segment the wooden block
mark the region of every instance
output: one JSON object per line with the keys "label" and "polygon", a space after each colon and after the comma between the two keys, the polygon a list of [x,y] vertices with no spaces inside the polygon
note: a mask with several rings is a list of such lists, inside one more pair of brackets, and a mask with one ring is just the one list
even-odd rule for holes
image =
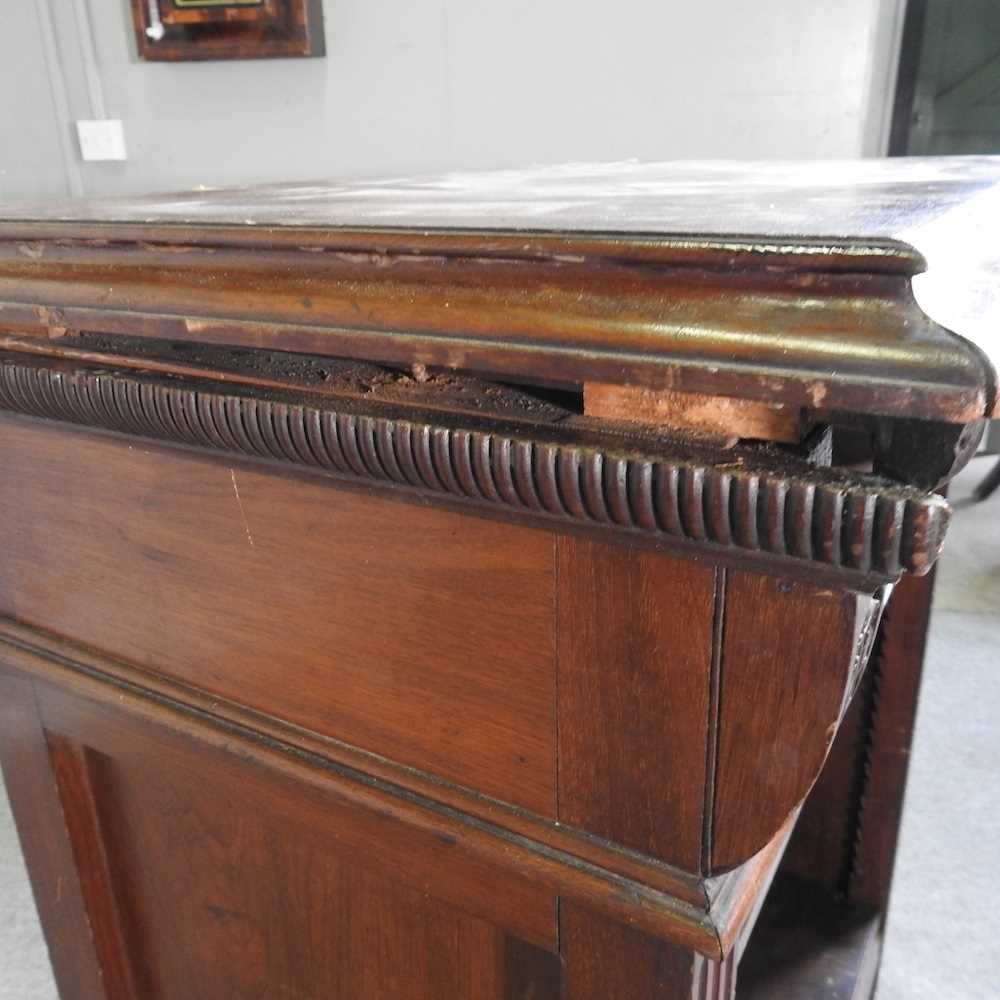
{"label": "wooden block", "polygon": [[584,415],[610,420],[656,425],[667,428],[733,439],[755,439],[791,443],[797,443],[801,436],[800,408],[786,404],[670,390],[651,390],[639,387],[589,382],[584,384]]}
{"label": "wooden block", "polygon": [[692,871],[699,871],[701,861],[716,574],[712,567],[590,540],[562,537],[558,539],[559,759],[559,820]]}

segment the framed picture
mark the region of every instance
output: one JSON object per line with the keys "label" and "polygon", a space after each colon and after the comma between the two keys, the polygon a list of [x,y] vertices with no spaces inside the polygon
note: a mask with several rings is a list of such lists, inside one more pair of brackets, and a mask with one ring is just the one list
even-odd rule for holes
{"label": "framed picture", "polygon": [[300,57],[319,56],[325,54],[321,0],[131,0],[139,56],[144,59],[168,61]]}

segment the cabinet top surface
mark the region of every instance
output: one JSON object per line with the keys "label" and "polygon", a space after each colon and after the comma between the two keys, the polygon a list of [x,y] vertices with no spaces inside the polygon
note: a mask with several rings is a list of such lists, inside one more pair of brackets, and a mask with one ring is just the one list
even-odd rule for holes
{"label": "cabinet top surface", "polygon": [[[369,326],[383,324],[386,301],[398,308],[400,290],[450,281],[454,270],[427,279],[428,261],[460,258],[489,264],[471,284],[490,287],[461,319],[456,310],[472,279],[458,279],[413,318],[398,323],[425,336],[491,338],[491,356],[475,363],[466,348],[445,365],[498,369],[498,354],[521,340],[546,347],[558,327],[563,360],[540,375],[565,381],[638,379],[654,387],[675,378],[642,373],[629,359],[618,374],[590,363],[594,349],[669,366],[755,375],[757,384],[718,382],[722,394],[771,393],[763,381],[794,365],[805,405],[826,405],[963,421],[996,408],[996,371],[1000,366],[1000,255],[993,236],[1000,213],[1000,157],[944,157],[830,162],[712,162],[572,164],[490,172],[330,183],[263,185],[139,197],[0,205],[0,243],[10,247],[8,303],[90,308],[112,312],[120,326],[123,310],[149,312],[184,316],[186,334],[205,321],[237,320],[246,294],[208,308],[177,291],[196,262],[194,254],[155,259],[157,281],[139,280],[136,261],[111,260],[107,245],[224,247],[255,253],[277,249],[369,251],[384,267],[377,279],[328,275],[329,310],[315,293],[288,306],[282,320],[345,329],[335,290]],[[85,302],[78,263],[96,268],[102,267]],[[300,266],[284,264],[270,273],[288,284]],[[204,282],[224,280],[216,257],[215,271],[206,257]],[[276,296],[252,313],[277,316]],[[895,386],[893,400],[878,401],[878,384]],[[123,297],[125,267],[137,278],[136,287]],[[73,266],[62,248],[67,239],[77,241]],[[712,274],[716,290],[707,294],[698,274]],[[440,363],[436,355],[415,350],[412,359]],[[551,293],[553,279],[565,286],[558,304]],[[808,387],[816,376],[833,379],[814,392]],[[627,263],[634,285],[617,284]],[[372,300],[372,312],[355,294],[360,287]],[[786,275],[779,295],[773,287],[774,273]],[[827,394],[850,381],[855,392]],[[176,274],[173,300],[162,296]],[[647,310],[625,317],[621,307]]]}
{"label": "cabinet top surface", "polygon": [[298,183],[212,188],[150,196],[0,204],[0,220],[205,225],[513,231],[664,236],[753,236],[786,241],[834,239],[864,242],[898,240],[920,249],[942,236],[957,242],[975,237],[986,213],[1000,204],[1000,157],[977,156],[816,162],[751,162],[729,161],[578,163],[506,170],[334,182]]}

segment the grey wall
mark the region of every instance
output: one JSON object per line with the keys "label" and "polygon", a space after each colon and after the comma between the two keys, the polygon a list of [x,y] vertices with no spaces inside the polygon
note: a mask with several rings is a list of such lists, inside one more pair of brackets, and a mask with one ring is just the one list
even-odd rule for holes
{"label": "grey wall", "polygon": [[[901,0],[759,0],[755,3],[684,0],[325,0],[327,55],[324,59],[171,64],[142,63],[135,54],[127,0],[0,0],[0,197],[134,192],[212,184],[497,166],[578,159],[729,157],[751,158],[848,157],[881,153]],[[87,26],[76,17],[78,7],[90,16],[99,81],[108,117],[123,119],[130,159],[122,164],[80,164],[71,120],[96,116],[83,58]],[[51,15],[56,56],[45,61],[45,11]]]}

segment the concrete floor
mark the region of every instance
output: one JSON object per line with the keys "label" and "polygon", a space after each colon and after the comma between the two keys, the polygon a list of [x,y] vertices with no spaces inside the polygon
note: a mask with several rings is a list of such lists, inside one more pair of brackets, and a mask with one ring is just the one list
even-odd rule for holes
{"label": "concrete floor", "polygon": [[[982,505],[967,502],[973,486],[994,459],[977,459],[953,484],[952,497],[957,513],[940,571],[902,831],[878,1000],[987,1000],[1000,997],[1000,978],[994,964],[996,943],[1000,938],[1000,907],[996,902],[1000,868],[1000,731],[997,721],[1000,691],[1000,494]],[[0,793],[0,1000],[57,1000],[5,794]]]}
{"label": "concrete floor", "polygon": [[952,484],[951,498],[957,512],[940,564],[890,911],[878,1000],[989,1000],[1000,997],[1000,979],[995,962],[996,943],[1000,940],[1000,764],[1000,562],[1000,491],[983,504],[971,504],[971,490],[997,459],[976,458]]}

